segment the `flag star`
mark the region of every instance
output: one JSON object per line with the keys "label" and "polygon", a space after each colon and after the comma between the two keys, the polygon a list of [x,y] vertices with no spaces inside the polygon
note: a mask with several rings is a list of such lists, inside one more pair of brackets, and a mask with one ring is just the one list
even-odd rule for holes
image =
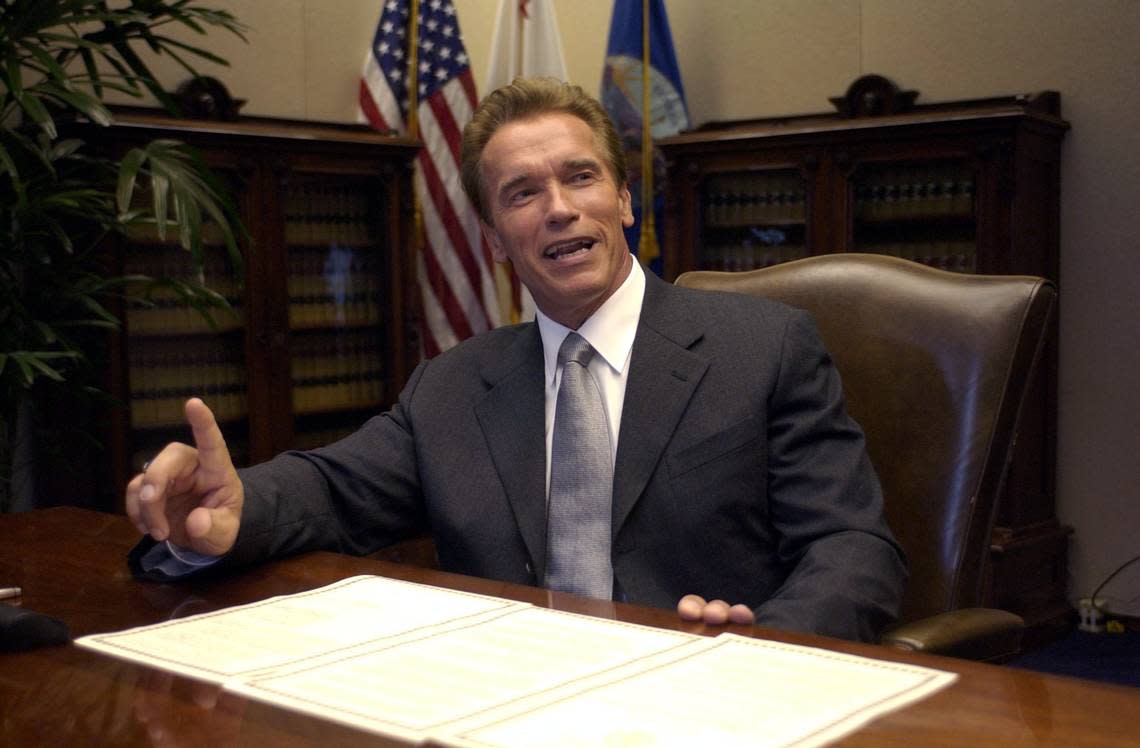
{"label": "flag star", "polygon": [[405,54],[403,48],[397,48],[392,52],[392,56],[398,61],[403,60]]}
{"label": "flag star", "polygon": [[430,4],[432,10],[438,12],[441,6],[441,0],[433,0]]}
{"label": "flag star", "polygon": [[439,26],[439,22],[433,18],[431,18],[426,22],[426,26],[430,32],[435,32]]}
{"label": "flag star", "polygon": [[429,53],[432,52],[435,46],[433,42],[429,39],[422,42],[421,47],[424,51]]}
{"label": "flag star", "polygon": [[466,65],[468,61],[468,57],[464,52],[460,52],[455,59],[456,63],[460,66]]}
{"label": "flag star", "polygon": [[443,36],[447,37],[451,37],[455,31],[452,26],[448,25],[443,28],[442,32]]}
{"label": "flag star", "polygon": [[398,4],[397,0],[390,0],[386,4],[386,9],[388,13],[394,12],[397,8],[399,4]]}
{"label": "flag star", "polygon": [[455,10],[453,4],[449,2],[445,4],[442,12],[449,16],[455,16]]}
{"label": "flag star", "polygon": [[440,80],[446,79],[448,74],[446,68],[441,67],[436,70],[435,77]]}
{"label": "flag star", "polygon": [[388,75],[390,79],[394,82],[398,82],[402,73],[396,69],[392,69]]}
{"label": "flag star", "polygon": [[378,44],[376,50],[379,55],[383,55],[388,53],[390,46],[386,40]]}
{"label": "flag star", "polygon": [[430,72],[431,67],[431,63],[426,61],[422,61],[419,65],[419,71],[425,74]]}
{"label": "flag star", "polygon": [[391,34],[394,28],[394,24],[390,21],[384,21],[381,25],[381,29],[386,35]]}
{"label": "flag star", "polygon": [[446,47],[442,47],[439,53],[439,57],[444,60],[450,59],[451,55],[451,50]]}
{"label": "flag star", "polygon": [[396,30],[397,36],[401,39],[405,38],[406,34],[406,29],[402,26]]}
{"label": "flag star", "polygon": [[427,89],[427,85],[424,83],[420,83],[418,89],[419,89],[419,93],[421,96],[426,93]]}

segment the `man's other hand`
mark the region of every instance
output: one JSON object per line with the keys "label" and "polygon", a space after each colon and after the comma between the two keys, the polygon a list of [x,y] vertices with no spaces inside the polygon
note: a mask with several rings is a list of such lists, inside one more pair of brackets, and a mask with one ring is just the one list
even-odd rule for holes
{"label": "man's other hand", "polygon": [[702,597],[692,593],[681,598],[677,605],[677,611],[682,620],[689,621],[702,621],[707,624],[718,625],[729,623],[749,625],[755,623],[755,616],[753,612],[748,606],[741,604],[730,605],[722,600],[707,601]]}

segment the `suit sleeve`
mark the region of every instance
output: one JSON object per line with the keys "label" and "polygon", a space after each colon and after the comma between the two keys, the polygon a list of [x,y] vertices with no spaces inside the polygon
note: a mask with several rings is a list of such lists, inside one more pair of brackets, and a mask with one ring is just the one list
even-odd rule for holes
{"label": "suit sleeve", "polygon": [[334,444],[308,452],[284,452],[266,463],[238,471],[246,493],[237,545],[224,559],[225,566],[245,566],[272,558],[318,549],[357,554],[368,553],[426,530],[427,524],[419,478],[411,420],[407,413],[427,363],[423,363],[414,371],[397,404],[389,411],[368,421],[360,430]]}
{"label": "suit sleeve", "polygon": [[769,513],[779,537],[778,555],[791,570],[786,580],[772,596],[754,610],[759,624],[857,640],[876,641],[883,628],[897,616],[906,575],[902,552],[885,524],[881,489],[866,452],[862,430],[845,412],[841,380],[809,316],[799,312],[789,320],[783,341],[779,376],[769,403]]}

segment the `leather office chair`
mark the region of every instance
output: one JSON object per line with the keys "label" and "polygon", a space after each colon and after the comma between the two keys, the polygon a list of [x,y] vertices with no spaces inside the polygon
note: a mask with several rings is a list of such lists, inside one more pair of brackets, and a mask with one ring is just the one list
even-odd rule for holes
{"label": "leather office chair", "polygon": [[1003,660],[1017,653],[1025,623],[1011,612],[979,608],[996,509],[1016,435],[1019,411],[1043,343],[1056,292],[1053,283],[1037,277],[958,275],[890,256],[844,253],[816,256],[763,269],[744,272],[693,271],[679,276],[678,286],[764,295],[811,313],[842,377],[848,410],[864,429],[870,456],[882,483],[888,522],[908,556],[910,576],[897,626],[884,635],[883,643],[903,648],[984,660]]}

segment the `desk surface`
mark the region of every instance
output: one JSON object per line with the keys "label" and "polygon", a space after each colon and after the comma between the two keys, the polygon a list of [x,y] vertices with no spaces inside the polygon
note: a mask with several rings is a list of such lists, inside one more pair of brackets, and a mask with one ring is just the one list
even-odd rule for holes
{"label": "desk surface", "polygon": [[[72,508],[58,508],[0,517],[0,586],[19,585],[25,591],[18,604],[65,620],[73,637],[121,629],[314,588],[355,574],[374,574],[525,601],[541,606],[698,633],[719,633],[727,628],[681,623],[671,611],[582,599],[570,595],[332,553],[315,553],[273,563],[224,579],[161,585],[132,580],[123,559],[138,535],[125,518]],[[128,663],[69,645],[0,656],[0,745],[139,745],[178,746],[257,744],[268,746],[335,745],[397,745],[401,743],[218,691],[202,683]],[[735,633],[833,649],[863,656],[909,662],[957,672],[960,680],[926,700],[876,721],[836,743],[842,746],[1067,746],[1140,746],[1140,690],[759,628],[731,626]]]}

